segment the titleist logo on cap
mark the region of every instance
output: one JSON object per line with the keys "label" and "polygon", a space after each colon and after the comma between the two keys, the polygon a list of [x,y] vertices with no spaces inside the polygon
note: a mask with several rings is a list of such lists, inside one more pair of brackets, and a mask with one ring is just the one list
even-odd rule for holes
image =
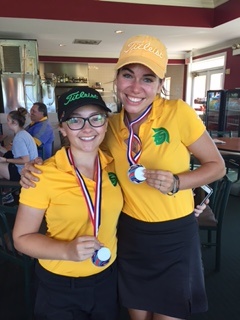
{"label": "titleist logo on cap", "polygon": [[76,91],[78,92],[75,92],[71,94],[69,94],[66,98],[66,102],[63,104],[66,105],[70,103],[70,102],[84,98],[89,98],[99,100],[98,96],[95,94],[87,93],[83,91],[82,92]]}
{"label": "titleist logo on cap", "polygon": [[144,51],[152,53],[161,58],[163,58],[163,52],[158,52],[160,51],[156,48],[153,48],[150,43],[150,42],[145,43],[144,41],[135,41],[128,44],[128,49],[124,50],[125,53],[128,53],[134,50],[144,50]]}

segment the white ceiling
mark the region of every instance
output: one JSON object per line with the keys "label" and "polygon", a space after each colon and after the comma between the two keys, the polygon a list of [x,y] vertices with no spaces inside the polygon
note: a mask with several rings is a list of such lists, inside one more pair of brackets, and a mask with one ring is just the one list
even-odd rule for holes
{"label": "white ceiling", "polygon": [[[193,51],[193,53],[198,54],[209,52],[209,48],[216,49],[229,46],[236,42],[240,42],[240,18],[234,20],[213,28],[164,26],[159,25],[102,23],[94,22],[62,21],[39,19],[11,18],[0,18],[0,38],[5,38],[10,39],[14,38],[19,39],[37,39],[40,56],[80,57],[97,58],[117,58],[123,43],[131,36],[138,34],[149,34],[158,37],[167,47],[170,59],[177,59],[184,58],[186,52]],[[193,3],[205,3],[206,6],[214,5],[225,2],[225,0],[185,0],[186,4]],[[101,40],[100,45],[87,45],[73,44],[73,39],[82,39]],[[166,4],[171,5],[184,2],[179,0],[169,0]],[[124,30],[124,33],[117,35],[114,30]],[[59,44],[65,45],[60,48]],[[187,17],[182,18],[187,20]],[[139,2],[140,0],[134,0]]]}

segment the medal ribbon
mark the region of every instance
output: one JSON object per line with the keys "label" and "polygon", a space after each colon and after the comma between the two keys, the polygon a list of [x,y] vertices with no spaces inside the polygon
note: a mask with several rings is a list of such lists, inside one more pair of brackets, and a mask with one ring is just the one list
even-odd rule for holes
{"label": "medal ribbon", "polygon": [[98,156],[96,160],[96,171],[95,169],[96,175],[96,186],[95,193],[94,206],[92,200],[86,185],[79,170],[76,168],[71,151],[70,147],[67,151],[67,154],[70,164],[73,165],[77,177],[78,183],[81,189],[84,196],[85,200],[87,206],[90,219],[92,223],[94,232],[94,236],[97,237],[100,224],[101,216],[101,197],[102,187],[101,189],[102,183],[102,173],[100,161]]}
{"label": "medal ribbon", "polygon": [[[150,113],[152,106],[153,105],[149,105],[147,109],[136,119],[131,122],[130,123],[127,117],[126,117],[129,130],[129,137],[127,145],[127,156],[130,166],[137,163],[139,161],[142,151],[142,146],[141,141],[137,134],[134,134],[133,129],[133,125],[139,122]],[[139,147],[139,151],[133,156],[132,151],[133,140],[137,141],[138,147]]]}

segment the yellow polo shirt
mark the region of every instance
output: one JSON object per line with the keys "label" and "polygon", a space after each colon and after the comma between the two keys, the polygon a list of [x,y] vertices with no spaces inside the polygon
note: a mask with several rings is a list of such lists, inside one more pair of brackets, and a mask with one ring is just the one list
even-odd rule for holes
{"label": "yellow polo shirt", "polygon": [[[139,135],[142,145],[142,154],[138,163],[143,165],[146,169],[155,169],[171,171],[174,175],[189,171],[190,156],[186,147],[190,145],[198,139],[205,132],[205,127],[202,121],[191,107],[181,100],[167,100],[157,97],[153,104],[152,109],[144,123],[140,124]],[[135,184],[129,181],[127,173],[129,168],[129,164],[127,158],[127,145],[125,142],[128,138],[129,132],[123,121],[124,113],[124,109],[120,113],[110,117],[108,131],[102,146],[102,149],[108,150],[115,160],[115,166],[118,178],[124,194],[124,203],[123,212],[134,218],[144,221],[153,222],[166,221],[189,215],[193,210],[193,198],[191,190],[183,190],[172,196],[164,195],[156,189],[148,186],[146,182]]]}
{"label": "yellow polo shirt", "polygon": [[[93,228],[83,194],[76,177],[75,171],[68,160],[65,148],[62,148],[52,157],[45,161],[43,166],[39,167],[42,171],[40,179],[35,188],[26,189],[22,188],[20,196],[20,202],[25,205],[36,208],[46,209],[47,235],[52,238],[62,240],[72,240],[82,235],[93,235]],[[117,223],[123,204],[122,192],[116,178],[113,159],[100,151],[99,153],[102,170],[102,188],[101,221],[98,236],[99,241],[111,250],[111,260],[105,267],[98,267],[93,264],[90,259],[81,262],[50,260],[38,260],[43,267],[51,272],[62,275],[76,277],[83,277],[99,273],[108,267],[116,258],[116,247],[117,243],[116,234],[116,229]],[[83,177],[94,204],[95,187],[96,183],[89,179]]]}

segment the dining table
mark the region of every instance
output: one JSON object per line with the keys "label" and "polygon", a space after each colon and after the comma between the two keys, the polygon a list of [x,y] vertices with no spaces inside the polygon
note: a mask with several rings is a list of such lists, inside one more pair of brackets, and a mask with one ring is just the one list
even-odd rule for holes
{"label": "dining table", "polygon": [[238,196],[240,195],[240,137],[216,137],[218,138],[213,138],[213,139],[225,162],[227,171],[225,172],[229,175],[229,169],[233,169],[237,174],[236,180],[233,181],[233,185],[231,189],[231,194]]}
{"label": "dining table", "polygon": [[218,137],[215,139],[214,137],[213,140],[220,152],[221,151],[226,151],[230,153],[239,153],[239,157],[240,155],[240,137]]}

